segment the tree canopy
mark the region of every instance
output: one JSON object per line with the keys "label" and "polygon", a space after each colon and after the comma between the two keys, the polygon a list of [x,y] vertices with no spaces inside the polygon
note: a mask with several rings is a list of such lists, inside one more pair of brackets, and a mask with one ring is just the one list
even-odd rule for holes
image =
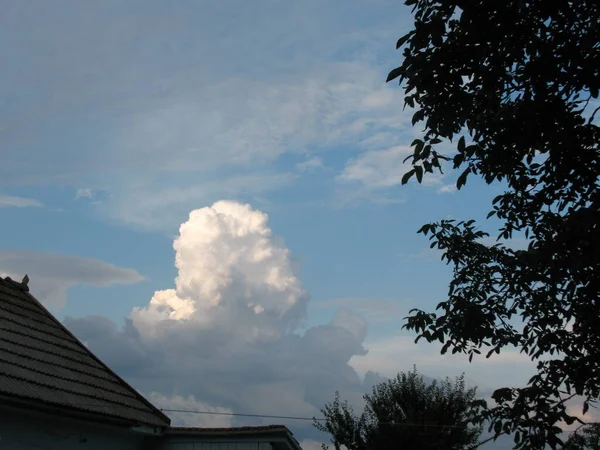
{"label": "tree canopy", "polygon": [[412,372],[401,373],[394,379],[380,383],[374,387],[372,393],[364,396],[365,404],[364,411],[359,415],[355,414],[351,406],[346,402],[341,400],[338,392],[332,402],[326,405],[322,411],[324,415],[324,422],[315,421],[315,426],[321,431],[331,435],[331,442],[337,450],[343,445],[350,450],[387,450],[391,448],[423,450],[466,450],[476,443],[481,433],[481,428],[474,420],[483,404],[481,400],[476,400],[476,388],[466,389],[463,376],[453,381],[447,379],[441,383],[434,381],[428,384],[415,368]]}
{"label": "tree canopy", "polygon": [[[527,240],[527,247],[516,251],[501,243],[485,245],[487,234],[474,220],[445,220],[425,225],[420,229],[454,269],[447,299],[440,302],[435,312],[412,310],[404,326],[426,340],[443,342],[442,352],[491,355],[515,346],[537,363],[537,372],[525,387],[498,389],[493,396],[496,404],[484,414],[495,434],[514,433],[516,448],[542,449],[547,444],[554,448],[561,445],[559,424],[580,420],[569,414],[564,402],[575,396],[583,401],[583,413],[600,395],[600,161],[598,120],[600,80],[600,3],[596,0],[502,0],[406,0],[414,15],[414,27],[396,43],[403,51],[402,64],[390,72],[388,80],[398,80],[405,92],[405,105],[414,108],[413,123],[424,125],[422,136],[412,143],[411,170],[403,177],[403,184],[414,176],[421,183],[424,173],[456,169],[458,190],[472,177],[503,186],[505,192],[493,199],[488,218],[494,216],[501,224],[493,233],[504,241],[518,236]],[[452,153],[443,153],[441,145],[452,145]]]}
{"label": "tree canopy", "polygon": [[600,450],[600,423],[595,423],[583,426],[570,435],[564,446],[564,450]]}

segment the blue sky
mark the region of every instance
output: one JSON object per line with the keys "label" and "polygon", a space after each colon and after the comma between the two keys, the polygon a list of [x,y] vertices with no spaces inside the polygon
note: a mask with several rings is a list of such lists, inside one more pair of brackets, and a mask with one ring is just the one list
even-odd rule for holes
{"label": "blue sky", "polygon": [[[403,111],[402,90],[384,83],[387,72],[401,61],[394,42],[412,24],[408,9],[398,1],[375,0],[287,1],[128,1],[78,2],[57,0],[0,3],[0,140],[3,158],[0,167],[0,272],[17,276],[29,273],[34,294],[120,373],[159,404],[267,414],[312,414],[339,389],[355,401],[368,386],[362,377],[370,370],[388,377],[415,364],[430,377],[463,373],[485,391],[503,384],[519,384],[527,380],[532,368],[524,358],[510,352],[494,361],[467,365],[464,358],[437,355],[438,346],[412,345],[412,335],[401,331],[402,319],[412,306],[431,310],[446,294],[450,271],[416,231],[425,222],[446,218],[483,219],[499,188],[472,179],[461,192],[454,192],[452,174],[426,178],[424,185],[399,186],[409,145],[421,130],[410,126],[410,111]],[[182,314],[185,301],[216,302],[189,320],[167,319],[149,305],[156,292],[176,288],[168,303]],[[340,357],[333,370],[340,385],[321,372],[283,374],[277,355],[286,355],[310,365]],[[253,365],[249,361],[263,361],[270,369],[260,373],[261,384],[239,393],[247,402],[214,392],[246,384]],[[222,293],[241,302],[234,310],[199,290],[222,275],[220,269],[231,275]],[[161,348],[162,360],[152,359],[156,372],[150,376],[126,363],[128,348],[135,348],[142,368],[149,360],[149,349]],[[265,245],[277,255],[264,266],[249,257],[267,231],[271,233]],[[264,212],[269,218],[245,238],[234,237],[234,228],[259,219]],[[214,350],[204,338],[219,329],[232,354]],[[251,210],[211,206],[221,199],[251,205]],[[246,316],[251,296],[267,293],[255,302],[267,311]],[[318,439],[306,425],[290,424],[302,439]],[[173,244],[184,221],[190,231],[181,236],[177,268]],[[177,340],[161,327],[169,320],[181,328]],[[232,330],[264,331],[259,343]],[[220,259],[207,264],[202,251]],[[255,356],[239,362],[243,349]],[[285,402],[270,401],[282,391]],[[145,332],[132,317],[145,320]],[[227,219],[214,224],[215,213]],[[274,282],[265,270],[275,270]],[[294,298],[285,310],[284,298]]]}

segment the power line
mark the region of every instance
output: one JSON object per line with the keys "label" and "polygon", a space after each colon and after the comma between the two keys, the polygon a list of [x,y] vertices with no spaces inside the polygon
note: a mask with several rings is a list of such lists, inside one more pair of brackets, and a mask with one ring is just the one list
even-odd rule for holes
{"label": "power line", "polygon": [[314,418],[308,417],[290,416],[268,415],[256,414],[238,413],[203,411],[194,410],[172,409],[162,409],[161,407],[160,411],[165,412],[190,413],[211,415],[234,416],[244,417],[267,418],[275,419],[298,420],[310,420],[325,421],[325,418]]}
{"label": "power line", "polygon": [[[260,414],[225,412],[206,411],[200,410],[175,409],[164,408],[157,408],[162,412],[198,414],[207,415],[242,417],[261,418],[274,419],[291,420],[317,421],[322,422],[328,420],[325,418],[321,418],[301,416],[270,415]],[[445,425],[420,423],[402,422],[376,422],[380,425],[390,425],[410,427],[435,428],[465,428],[469,425],[455,425],[449,424]],[[128,406],[111,404],[112,405],[87,403],[71,403],[70,406],[106,407],[129,408]]]}
{"label": "power line", "polygon": [[[163,412],[189,413],[194,414],[215,415],[244,417],[265,418],[273,419],[294,420],[324,421],[328,420],[325,418],[321,418],[298,416],[269,415],[225,412],[218,412],[194,410],[174,409],[159,409]],[[464,428],[468,425],[453,425],[449,424],[447,425],[431,424],[404,422],[377,422],[381,425],[392,425],[412,427],[447,428]]]}

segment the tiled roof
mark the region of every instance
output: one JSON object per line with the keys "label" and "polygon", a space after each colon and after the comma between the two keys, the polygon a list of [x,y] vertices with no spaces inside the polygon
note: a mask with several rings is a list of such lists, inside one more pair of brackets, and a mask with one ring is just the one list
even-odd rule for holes
{"label": "tiled roof", "polygon": [[26,285],[0,276],[0,397],[17,401],[32,402],[64,411],[90,414],[94,417],[123,421],[132,425],[169,426],[171,420],[112,371],[78,340],[29,293]]}

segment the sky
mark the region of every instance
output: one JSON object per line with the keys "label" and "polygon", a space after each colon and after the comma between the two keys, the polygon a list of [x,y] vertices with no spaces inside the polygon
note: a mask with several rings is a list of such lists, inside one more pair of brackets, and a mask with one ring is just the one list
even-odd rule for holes
{"label": "sky", "polygon": [[[483,220],[501,187],[471,180],[457,193],[453,171],[425,178],[422,185],[399,186],[412,140],[421,135],[421,128],[410,126],[411,111],[403,109],[403,92],[396,84],[385,84],[386,74],[401,62],[394,42],[412,25],[410,10],[399,1],[377,0],[196,0],[167,1],[143,0],[89,2],[32,0],[0,2],[0,224],[0,273],[18,278],[28,273],[32,293],[105,362],[160,408],[289,416],[320,417],[320,408],[338,391],[354,405],[377,382],[413,367],[433,379],[462,374],[486,396],[496,387],[523,385],[534,371],[530,362],[516,351],[468,364],[465,357],[439,354],[439,345],[414,342],[414,335],[401,329],[410,308],[432,309],[446,297],[451,270],[416,232],[423,223],[446,218]],[[258,425],[275,421],[229,415],[171,414],[174,423],[189,426]],[[289,426],[307,450],[323,439],[308,421],[279,421]]]}

